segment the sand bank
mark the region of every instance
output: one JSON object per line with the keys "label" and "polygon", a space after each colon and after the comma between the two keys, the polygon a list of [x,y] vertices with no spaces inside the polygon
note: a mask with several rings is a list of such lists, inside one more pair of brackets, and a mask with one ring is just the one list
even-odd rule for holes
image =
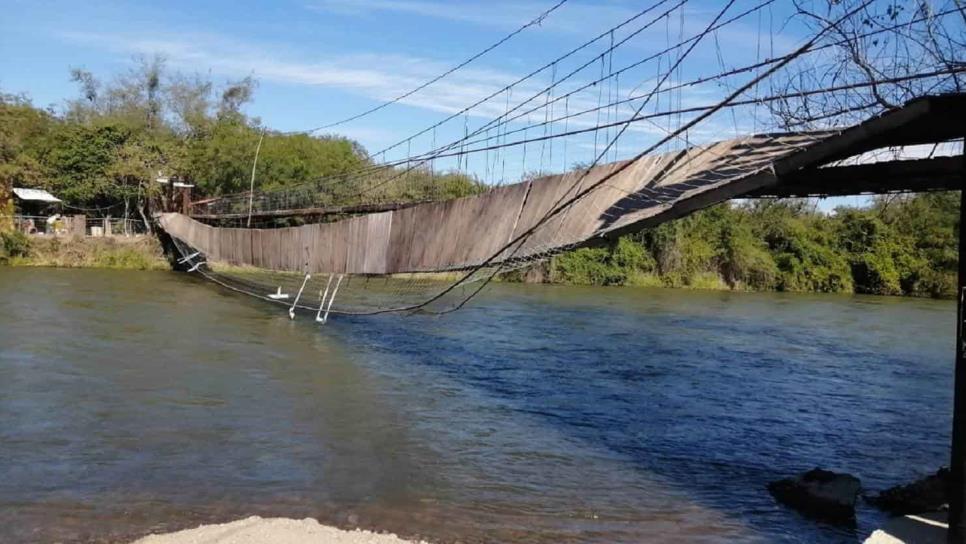
{"label": "sand bank", "polygon": [[298,520],[283,518],[264,518],[253,516],[245,519],[223,524],[207,525],[162,535],[150,535],[138,540],[133,544],[414,544],[413,541],[404,540],[392,534],[382,534],[357,529],[349,531],[319,524],[316,520],[309,518]]}

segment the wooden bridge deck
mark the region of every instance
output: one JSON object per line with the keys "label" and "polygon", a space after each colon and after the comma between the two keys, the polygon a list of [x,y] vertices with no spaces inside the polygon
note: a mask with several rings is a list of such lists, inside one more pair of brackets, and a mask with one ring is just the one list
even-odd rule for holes
{"label": "wooden bridge deck", "polygon": [[[922,98],[887,114],[841,131],[751,136],[643,158],[601,184],[563,212],[542,223],[549,211],[579,192],[600,182],[624,163],[601,164],[582,178],[579,171],[496,188],[480,195],[356,216],[335,222],[276,229],[217,228],[180,214],[162,214],[160,224],[166,232],[205,254],[212,261],[282,271],[321,273],[384,274],[470,269],[485,262],[498,263],[525,260],[563,249],[592,245],[672,219],[729,199],[741,197],[834,195],[911,190],[959,189],[964,161],[961,156],[849,166],[828,166],[832,162],[882,147],[944,142],[964,135],[960,119],[966,118],[966,94]],[[510,249],[504,246],[532,228],[532,234]]]}

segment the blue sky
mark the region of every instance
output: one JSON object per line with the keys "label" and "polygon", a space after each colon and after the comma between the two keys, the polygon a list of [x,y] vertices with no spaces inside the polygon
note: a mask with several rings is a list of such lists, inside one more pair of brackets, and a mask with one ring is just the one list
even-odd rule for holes
{"label": "blue sky", "polygon": [[[211,1],[207,2],[33,1],[5,0],[0,27],[0,90],[27,93],[38,106],[59,105],[78,94],[67,73],[71,67],[86,68],[105,80],[131,68],[136,55],[162,54],[171,70],[200,74],[217,83],[252,75],[260,82],[253,102],[246,110],[274,130],[303,130],[349,116],[397,95],[464,60],[554,4],[555,0],[456,2],[441,0],[282,0],[274,2]],[[442,119],[632,15],[654,1],[571,0],[542,22],[460,71],[399,104],[334,130],[357,140],[374,152]],[[695,50],[676,78],[686,80],[789,51],[803,40],[808,30],[796,23],[786,24],[791,3],[782,1],[725,27]],[[709,0],[693,0],[637,35],[607,61],[617,68],[654,53],[706,26],[723,3]],[[512,179],[529,170],[560,170],[575,162],[589,161],[601,144],[592,145],[591,136],[569,140],[568,147],[515,149],[509,171],[494,172],[498,157],[474,158],[469,168],[483,177]],[[574,96],[568,107],[594,106],[601,100],[600,93],[619,98],[648,86],[673,57],[670,53],[615,82]],[[439,145],[505,111],[505,99],[502,95],[461,118],[445,124],[434,137]],[[760,128],[750,114],[715,118],[689,136],[694,141],[717,139]],[[542,88],[560,74],[599,53],[607,44],[607,37],[581,57],[544,72],[517,88],[513,100]],[[626,134],[613,157],[625,157],[661,136],[666,128],[643,125]],[[677,105],[706,104],[722,97],[726,89],[711,83],[687,89],[672,98]],[[432,148],[434,136],[429,133],[388,154],[389,159]],[[573,77],[574,85],[598,75],[596,64]],[[760,1],[738,0],[728,14],[737,14]],[[605,112],[614,119],[631,114],[628,108]],[[598,134],[600,142],[614,134]],[[615,34],[619,41],[627,32]]]}
{"label": "blue sky", "polygon": [[[316,126],[364,109],[393,96],[463,60],[551,6],[554,1],[490,2],[455,2],[431,0],[307,0],[268,2],[43,2],[7,0],[0,26],[0,86],[5,92],[26,92],[38,105],[59,104],[77,93],[68,78],[69,67],[83,67],[103,77],[130,69],[134,55],[163,54],[172,69],[209,75],[216,83],[252,74],[261,84],[248,111],[275,129],[296,130]],[[377,148],[443,117],[448,112],[517,77],[633,14],[649,2],[571,0],[537,27],[532,28],[460,72],[385,113],[341,128],[371,149]],[[721,42],[733,62],[753,57],[758,19],[751,17],[722,31]],[[646,55],[665,45],[665,24],[658,24],[627,46],[627,58]],[[717,9],[718,2],[689,2],[685,12],[688,27],[705,24]],[[696,69],[700,63],[713,70],[712,59],[703,57],[689,66]],[[731,12],[736,13],[753,2],[738,2]],[[671,21],[672,39],[678,33],[676,15]],[[789,48],[796,36],[778,38]],[[777,8],[770,13],[777,19],[784,17]]]}

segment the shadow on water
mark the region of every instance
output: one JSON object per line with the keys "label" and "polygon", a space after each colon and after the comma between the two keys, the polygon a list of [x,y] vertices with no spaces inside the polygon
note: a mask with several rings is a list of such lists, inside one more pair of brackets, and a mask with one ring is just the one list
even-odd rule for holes
{"label": "shadow on water", "polygon": [[590,445],[603,447],[630,461],[636,469],[661,478],[699,503],[728,515],[770,541],[807,542],[853,542],[865,537],[884,518],[862,504],[857,528],[818,524],[776,505],[764,488],[769,481],[818,466],[860,475],[866,490],[876,490],[916,477],[947,462],[951,399],[950,328],[951,304],[883,298],[502,286],[468,310],[441,319],[429,317],[340,319],[336,327],[348,343],[400,356],[509,403],[513,409]]}

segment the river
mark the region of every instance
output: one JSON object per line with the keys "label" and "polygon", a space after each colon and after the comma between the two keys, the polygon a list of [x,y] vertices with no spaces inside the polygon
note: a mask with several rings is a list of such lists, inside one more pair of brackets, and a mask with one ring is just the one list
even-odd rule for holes
{"label": "river", "polygon": [[951,403],[954,303],[879,297],[511,285],[495,285],[466,309],[447,316],[336,317],[320,328],[307,316],[290,321],[283,309],[239,296],[178,273],[0,268],[0,542],[122,542],[146,534],[258,514],[309,517],[340,526],[360,526],[439,541],[614,542],[857,542],[884,518],[863,505],[855,529],[819,524],[775,504],[764,488],[768,481],[817,466],[854,473],[870,491],[907,481],[947,464]]}

